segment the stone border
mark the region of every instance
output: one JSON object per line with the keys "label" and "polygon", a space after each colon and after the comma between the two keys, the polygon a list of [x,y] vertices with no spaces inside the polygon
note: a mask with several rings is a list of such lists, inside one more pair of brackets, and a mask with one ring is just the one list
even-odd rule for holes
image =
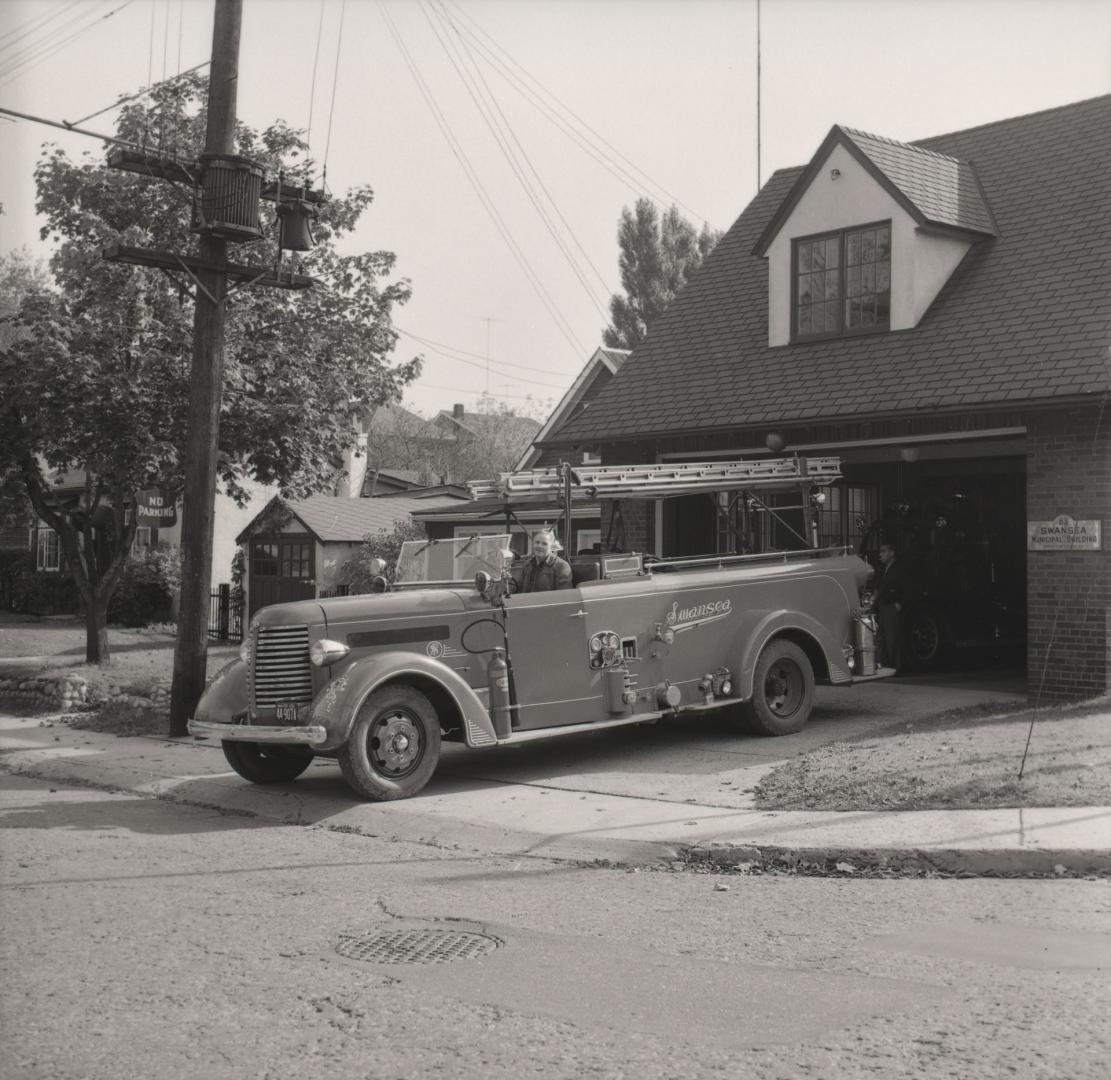
{"label": "stone border", "polygon": [[70,712],[96,705],[119,704],[145,710],[165,710],[169,707],[170,689],[163,686],[156,687],[150,696],[145,696],[116,692],[103,699],[92,699],[87,680],[73,673],[51,676],[24,675],[0,676],[0,700],[9,699],[55,711]]}
{"label": "stone border", "polygon": [[0,698],[15,699],[26,703],[63,711],[70,711],[88,704],[88,685],[86,680],[76,675],[69,674],[50,677],[22,675],[0,677]]}

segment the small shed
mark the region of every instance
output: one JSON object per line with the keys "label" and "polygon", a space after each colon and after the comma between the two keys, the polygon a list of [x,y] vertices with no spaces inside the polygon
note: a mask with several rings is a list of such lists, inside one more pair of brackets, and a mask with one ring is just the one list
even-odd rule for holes
{"label": "small shed", "polygon": [[457,505],[460,499],[449,494],[425,498],[398,496],[374,499],[316,495],[303,500],[272,499],[236,539],[245,549],[244,589],[248,618],[262,607],[271,604],[319,597],[336,591],[342,567],[368,533],[391,529],[409,519],[413,510]]}

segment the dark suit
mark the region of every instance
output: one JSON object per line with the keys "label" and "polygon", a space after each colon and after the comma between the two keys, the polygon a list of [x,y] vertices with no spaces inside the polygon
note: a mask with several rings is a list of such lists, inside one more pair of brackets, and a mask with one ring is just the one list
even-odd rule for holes
{"label": "dark suit", "polygon": [[[903,664],[902,646],[903,618],[907,601],[904,565],[896,558],[886,567],[881,567],[877,575],[876,585],[879,638],[878,647],[880,664],[899,670]],[[903,612],[897,608],[896,604],[903,606]]]}

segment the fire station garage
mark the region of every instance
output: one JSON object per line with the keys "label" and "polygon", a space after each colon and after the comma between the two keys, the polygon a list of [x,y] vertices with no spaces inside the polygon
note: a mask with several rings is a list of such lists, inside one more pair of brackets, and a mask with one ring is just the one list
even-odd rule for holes
{"label": "fire station garage", "polygon": [[976,650],[1025,658],[1029,693],[1043,700],[1083,698],[1111,690],[1111,414],[1111,307],[1107,255],[1111,247],[1111,176],[1102,164],[1111,154],[1111,95],[911,144],[835,126],[806,166],[777,170],[602,392],[542,442],[574,464],[585,453],[600,454],[604,465],[748,461],[787,456],[840,458],[841,478],[807,506],[785,505],[751,515],[728,493],[602,505],[602,546],[667,555],[802,547],[815,527],[821,546],[849,545],[874,563],[880,541],[892,542],[914,581],[905,652],[919,669]]}

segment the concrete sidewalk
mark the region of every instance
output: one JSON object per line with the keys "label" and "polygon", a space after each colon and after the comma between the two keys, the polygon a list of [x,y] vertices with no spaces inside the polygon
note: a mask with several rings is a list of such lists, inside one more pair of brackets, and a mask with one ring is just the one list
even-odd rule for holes
{"label": "concrete sidewalk", "polygon": [[527,782],[454,776],[445,768],[417,798],[376,805],[355,800],[333,761],[319,760],[296,782],[266,787],[249,785],[229,769],[217,744],[146,737],[123,738],[71,729],[61,718],[1,716],[0,721],[0,770],[64,784],[87,785],[249,815],[277,824],[309,825],[477,852],[645,865],[662,860],[701,860],[719,864],[789,865],[814,864],[831,869],[839,862],[854,870],[913,868],[973,874],[1061,874],[1111,871],[1111,808],[1020,809],[902,812],[773,812],[584,790],[534,778]]}

